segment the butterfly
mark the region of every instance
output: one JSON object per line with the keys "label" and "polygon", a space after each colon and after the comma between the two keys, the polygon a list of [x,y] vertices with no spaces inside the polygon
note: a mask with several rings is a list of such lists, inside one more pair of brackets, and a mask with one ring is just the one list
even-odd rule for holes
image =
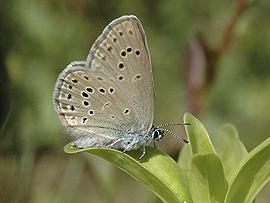
{"label": "butterfly", "polygon": [[64,130],[74,138],[74,146],[81,148],[108,148],[123,149],[123,152],[138,149],[142,149],[142,154],[139,159],[145,155],[145,147],[151,143],[160,140],[164,135],[164,130],[169,131],[161,126],[153,126],[154,110],[154,90],[152,68],[145,33],[141,23],[135,15],[124,15],[111,22],[104,30],[91,47],[86,61],[79,61],[71,62],[60,74],[56,82],[53,95],[53,100],[56,111],[64,127]]}

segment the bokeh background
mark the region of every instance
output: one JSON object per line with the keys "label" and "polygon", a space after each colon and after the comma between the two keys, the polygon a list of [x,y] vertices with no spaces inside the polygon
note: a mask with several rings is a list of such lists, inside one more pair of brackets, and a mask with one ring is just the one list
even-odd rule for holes
{"label": "bokeh background", "polygon": [[[240,136],[249,151],[269,136],[270,108],[270,0],[206,0],[202,1],[192,0],[173,0],[169,1],[153,0],[144,1],[100,0],[61,0],[57,1],[15,0],[0,0],[0,6],[0,177],[0,203],[19,202],[41,203],[76,202],[143,202],[161,202],[150,191],[114,166],[94,156],[84,154],[72,155],[65,154],[61,148],[70,140],[62,132],[59,121],[53,109],[52,100],[52,92],[55,81],[61,70],[70,62],[76,60],[85,60],[90,47],[106,25],[115,18],[125,14],[135,14],[141,21],[146,32],[152,60],[156,94],[155,113],[155,124],[182,122],[183,112],[188,111],[194,113],[205,124],[212,137],[221,125],[228,122],[234,123],[238,128]],[[157,145],[176,159],[183,143],[169,135]],[[257,203],[269,203],[270,189],[269,183],[258,196]],[[181,136],[185,136],[183,129],[175,129]]]}

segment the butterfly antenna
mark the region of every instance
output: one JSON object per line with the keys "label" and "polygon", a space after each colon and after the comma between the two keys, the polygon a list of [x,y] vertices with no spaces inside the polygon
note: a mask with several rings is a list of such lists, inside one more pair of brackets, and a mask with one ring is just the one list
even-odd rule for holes
{"label": "butterfly antenna", "polygon": [[[174,136],[175,137],[183,141],[188,144],[190,144],[188,143],[190,142],[185,139],[177,135],[173,132],[167,129],[164,128],[160,128],[163,130],[168,132]],[[163,124],[163,126],[164,126],[164,125]]]}
{"label": "butterfly antenna", "polygon": [[168,124],[163,124],[156,127],[170,126],[182,125],[186,126],[184,125],[191,125],[191,123],[166,123]]}

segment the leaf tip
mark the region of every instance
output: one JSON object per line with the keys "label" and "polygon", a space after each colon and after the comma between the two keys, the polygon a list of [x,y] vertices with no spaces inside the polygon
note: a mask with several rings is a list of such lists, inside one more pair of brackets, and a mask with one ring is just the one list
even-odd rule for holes
{"label": "leaf tip", "polygon": [[82,149],[75,147],[73,143],[69,143],[65,145],[63,149],[65,153],[71,154],[80,152]]}
{"label": "leaf tip", "polygon": [[185,112],[183,118],[184,123],[188,123],[186,124],[191,125],[198,120],[194,115],[188,112]]}

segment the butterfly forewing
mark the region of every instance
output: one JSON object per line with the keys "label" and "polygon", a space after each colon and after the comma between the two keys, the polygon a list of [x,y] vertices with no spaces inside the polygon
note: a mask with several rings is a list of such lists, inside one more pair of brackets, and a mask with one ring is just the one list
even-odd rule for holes
{"label": "butterfly forewing", "polygon": [[152,72],[151,63],[147,45],[146,37],[140,21],[134,16],[124,16],[118,19],[117,19],[108,25],[91,49],[87,61],[87,65],[91,68],[101,68],[101,72],[106,72],[117,85],[119,91],[123,92],[126,101],[132,104],[132,113],[136,117],[133,124],[137,130],[149,130],[152,125],[154,114],[154,96]]}
{"label": "butterfly forewing", "polygon": [[147,131],[151,128],[153,120],[154,97],[152,72],[148,50],[145,35],[141,24],[137,18],[133,16],[124,16],[115,20],[105,28],[102,34],[96,41],[92,47],[86,62],[73,62],[61,73],[55,87],[54,99],[56,110],[64,123],[74,131],[81,131],[83,136],[99,136],[105,139],[114,140],[126,133]]}

